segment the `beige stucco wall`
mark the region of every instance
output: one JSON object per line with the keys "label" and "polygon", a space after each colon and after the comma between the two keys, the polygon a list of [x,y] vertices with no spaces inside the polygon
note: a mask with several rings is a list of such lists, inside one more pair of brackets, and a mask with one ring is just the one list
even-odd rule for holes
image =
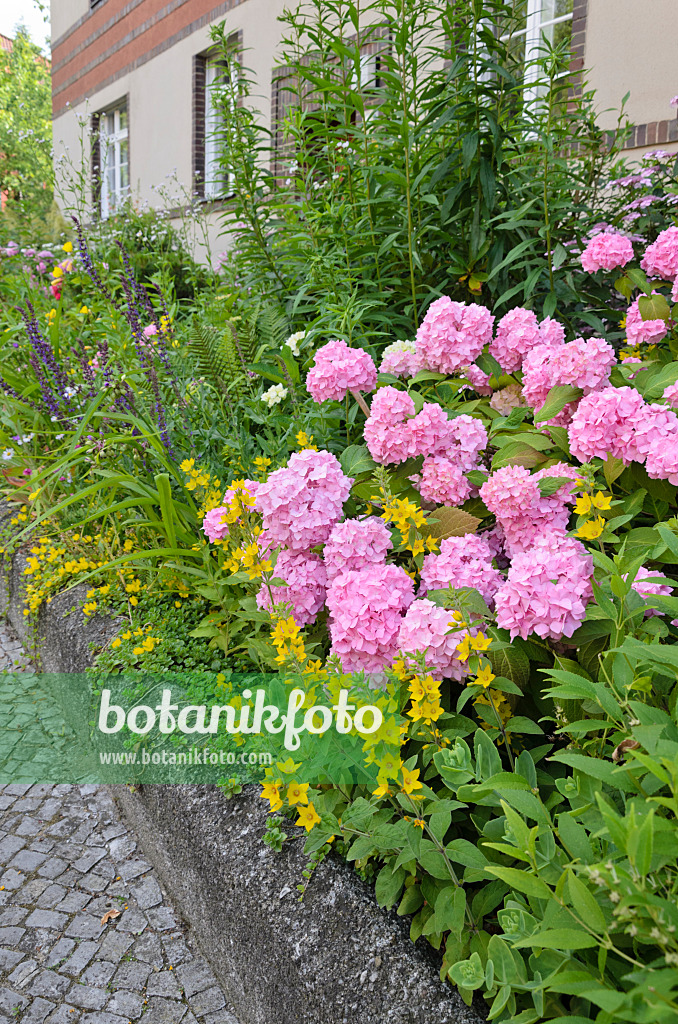
{"label": "beige stucco wall", "polygon": [[56,42],[66,31],[82,17],[88,13],[90,8],[89,0],[53,0],[50,4],[51,32],[52,43]]}
{"label": "beige stucco wall", "polygon": [[[675,119],[677,110],[668,101],[678,93],[678,0],[588,0],[584,62],[588,72],[589,86],[596,90],[596,106],[600,125],[608,130],[616,125],[616,114],[626,93],[630,93],[625,110],[633,125]],[[661,146],[670,151],[678,149],[678,143]]]}
{"label": "beige stucco wall", "polygon": [[[184,204],[190,196],[192,185],[193,106],[193,57],[210,47],[209,26],[205,26],[54,120],[54,146],[57,171],[63,192],[65,180],[73,178],[72,164],[79,168],[82,157],[87,165],[89,161],[89,143],[86,137],[91,114],[128,96],[131,194],[142,203],[163,206],[157,191],[158,185],[172,194],[172,205]],[[248,0],[227,14],[224,19],[228,34],[242,31],[244,52],[243,63],[250,69],[257,84],[252,100],[265,124],[270,125],[271,105],[271,79],[281,28],[276,19],[285,7],[285,0]],[[213,253],[222,251],[226,244],[217,240],[218,217],[209,216],[208,225]],[[83,0],[60,0],[59,8],[68,5],[75,17]],[[89,182],[89,170],[87,166],[83,180]]]}

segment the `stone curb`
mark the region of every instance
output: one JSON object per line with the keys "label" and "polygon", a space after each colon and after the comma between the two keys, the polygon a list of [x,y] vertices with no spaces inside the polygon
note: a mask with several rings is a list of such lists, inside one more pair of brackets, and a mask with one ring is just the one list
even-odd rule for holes
{"label": "stone curb", "polygon": [[[143,848],[192,930],[243,1024],[482,1024],[482,1008],[467,1008],[456,991],[439,981],[439,958],[423,939],[412,945],[407,921],[378,907],[372,891],[343,860],[330,854],[315,870],[302,902],[296,889],[307,863],[303,836],[286,841],[282,853],[274,853],[261,842],[267,816],[256,787],[246,787],[242,794],[228,801],[214,786],[145,785],[132,792],[125,786],[108,787],[138,834]],[[58,596],[40,610],[34,629],[23,615],[22,586],[26,556],[20,550],[0,573],[0,605],[19,636],[30,647],[34,639],[43,671],[62,673],[82,672],[91,663],[90,642],[105,644],[118,630],[120,624],[110,617],[84,617],[77,604],[87,589],[84,585]],[[288,835],[297,832],[292,825],[282,825]]]}

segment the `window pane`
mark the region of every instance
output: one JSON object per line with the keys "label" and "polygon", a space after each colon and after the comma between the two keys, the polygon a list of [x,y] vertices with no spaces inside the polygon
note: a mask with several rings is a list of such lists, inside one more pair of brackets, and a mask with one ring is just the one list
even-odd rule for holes
{"label": "window pane", "polygon": [[128,147],[128,140],[126,139],[119,142],[119,157],[118,161],[120,172],[120,188],[121,192],[125,192],[129,186],[129,170]]}

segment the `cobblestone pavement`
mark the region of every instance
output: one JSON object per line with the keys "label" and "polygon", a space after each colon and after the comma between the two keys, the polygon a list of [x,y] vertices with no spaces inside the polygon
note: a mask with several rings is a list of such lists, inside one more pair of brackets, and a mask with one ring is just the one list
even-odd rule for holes
{"label": "cobblestone pavement", "polygon": [[[107,788],[91,785],[12,784],[0,785],[0,1024],[125,1024],[142,1019],[145,1024],[237,1024],[207,961],[200,955],[120,815]],[[0,694],[11,692],[15,707],[37,699],[29,671],[0,677]],[[27,668],[19,646],[5,626],[0,626],[0,672]],[[0,695],[0,709],[6,713],[5,695]]]}

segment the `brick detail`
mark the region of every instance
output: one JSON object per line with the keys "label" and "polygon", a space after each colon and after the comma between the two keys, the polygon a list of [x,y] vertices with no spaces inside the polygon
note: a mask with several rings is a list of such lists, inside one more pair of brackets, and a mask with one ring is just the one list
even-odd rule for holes
{"label": "brick detail", "polygon": [[652,146],[678,142],[678,119],[672,119],[631,126],[631,127],[622,147],[627,150],[646,146]]}
{"label": "brick detail", "polygon": [[53,49],[53,117],[59,117],[69,106],[74,106],[165,51],[194,32],[210,24],[247,0],[224,0],[216,6],[210,7],[210,0],[171,0],[162,6],[162,0],[132,0],[123,6],[122,0],[105,0],[59,39]]}

